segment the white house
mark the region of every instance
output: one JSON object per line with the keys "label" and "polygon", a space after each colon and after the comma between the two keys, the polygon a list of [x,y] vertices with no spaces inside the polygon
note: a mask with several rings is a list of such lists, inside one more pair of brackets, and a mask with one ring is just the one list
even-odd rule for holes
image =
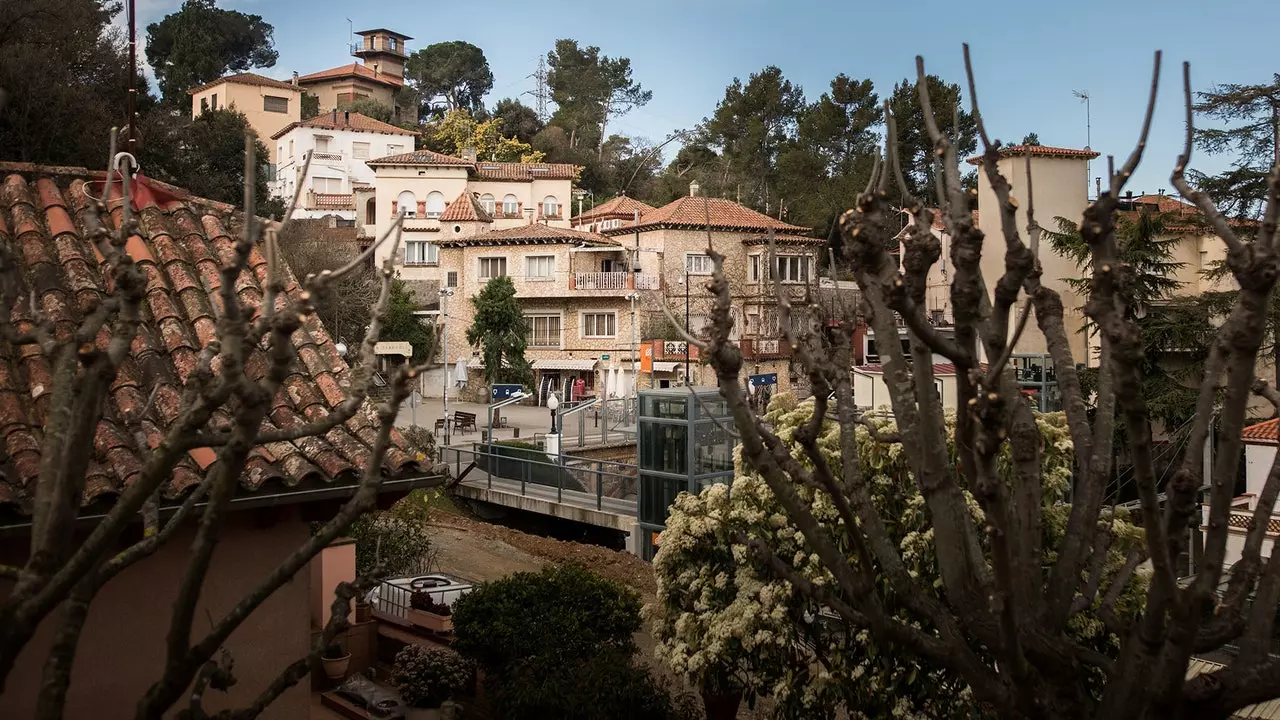
{"label": "white house", "polygon": [[[1245,428],[1242,432],[1245,451],[1245,484],[1244,493],[1234,498],[1231,512],[1228,518],[1227,550],[1224,561],[1228,567],[1240,559],[1246,535],[1252,524],[1252,515],[1275,458],[1278,442],[1278,420],[1272,419]],[[1271,513],[1261,549],[1262,558],[1269,558],[1273,544],[1280,531],[1280,507]],[[1207,503],[1203,510],[1202,531],[1207,532],[1207,516],[1208,508]]]}
{"label": "white house", "polygon": [[[293,122],[271,136],[278,162],[276,178],[269,186],[271,194],[288,202],[300,185],[303,190],[295,217],[316,218],[335,214],[347,220],[356,220],[355,192],[374,186],[375,171],[366,164],[369,159],[412,151],[416,133],[358,113],[335,110],[308,120]],[[312,158],[306,177],[300,177],[308,155]]]}
{"label": "white house", "polygon": [[[888,387],[884,379],[884,367],[878,364],[857,366],[853,369],[854,399],[858,407],[869,409],[875,409],[882,406],[891,407],[891,399]],[[950,363],[935,363],[933,367],[936,388],[941,397],[944,409],[956,409],[957,403],[956,366]]]}

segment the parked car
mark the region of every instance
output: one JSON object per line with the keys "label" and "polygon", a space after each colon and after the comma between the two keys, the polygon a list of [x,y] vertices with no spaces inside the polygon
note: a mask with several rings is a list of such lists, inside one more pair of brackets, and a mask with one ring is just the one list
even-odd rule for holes
{"label": "parked car", "polygon": [[392,579],[383,581],[369,592],[367,600],[372,608],[374,616],[387,621],[406,626],[411,625],[408,612],[412,595],[416,592],[427,591],[435,602],[444,604],[452,607],[453,603],[472,589],[472,584],[444,574],[427,575]]}

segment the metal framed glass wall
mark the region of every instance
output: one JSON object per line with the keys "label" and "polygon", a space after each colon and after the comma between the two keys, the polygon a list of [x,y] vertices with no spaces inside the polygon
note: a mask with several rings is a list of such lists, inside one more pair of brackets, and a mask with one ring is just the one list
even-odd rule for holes
{"label": "metal framed glass wall", "polygon": [[660,533],[664,528],[670,506],[681,491],[696,493],[715,482],[732,482],[734,440],[726,430],[732,423],[726,403],[715,388],[686,387],[640,390],[637,446],[639,466],[638,521],[644,535],[642,556],[651,560],[656,552]]}
{"label": "metal framed glass wall", "polygon": [[1064,409],[1059,387],[1050,355],[1013,354],[1011,358],[1017,384],[1021,390],[1032,401],[1033,409],[1042,412],[1055,412]]}

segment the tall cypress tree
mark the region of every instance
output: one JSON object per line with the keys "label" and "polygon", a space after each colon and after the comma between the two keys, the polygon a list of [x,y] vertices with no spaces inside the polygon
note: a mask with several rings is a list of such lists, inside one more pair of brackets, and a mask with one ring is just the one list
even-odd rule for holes
{"label": "tall cypress tree", "polygon": [[502,383],[532,384],[533,375],[529,361],[524,357],[527,345],[528,323],[524,318],[520,304],[516,298],[514,284],[508,276],[501,276],[489,280],[481,292],[471,299],[476,311],[472,325],[467,332],[467,341],[472,345],[480,345],[486,383]]}

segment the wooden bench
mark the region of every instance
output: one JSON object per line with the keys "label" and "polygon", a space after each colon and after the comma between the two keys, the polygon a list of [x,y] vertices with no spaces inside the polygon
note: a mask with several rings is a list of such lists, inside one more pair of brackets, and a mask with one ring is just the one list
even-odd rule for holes
{"label": "wooden bench", "polygon": [[458,432],[473,431],[477,430],[476,420],[477,414],[456,411],[453,420],[453,429]]}
{"label": "wooden bench", "polygon": [[445,418],[435,419],[434,431],[437,435],[445,429],[446,422]]}

